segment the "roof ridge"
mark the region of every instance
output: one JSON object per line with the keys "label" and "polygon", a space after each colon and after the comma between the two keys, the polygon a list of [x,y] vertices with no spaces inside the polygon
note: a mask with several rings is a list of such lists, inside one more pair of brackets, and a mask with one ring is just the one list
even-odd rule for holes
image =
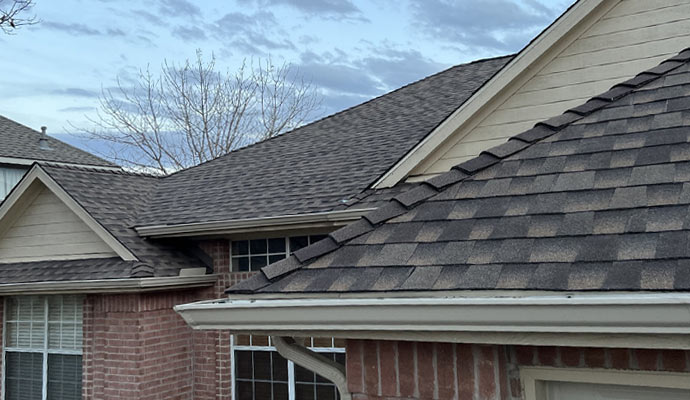
{"label": "roof ridge", "polygon": [[[484,58],[451,66],[440,71],[424,77],[400,87],[377,96],[363,102],[325,116],[293,129],[282,134],[278,135],[234,149],[227,153],[193,166],[176,171],[163,177],[166,178],[190,170],[220,159],[246,149],[251,148],[289,134],[295,133],[306,127],[313,125],[366,105],[372,102],[400,91],[413,85],[415,85],[457,68],[470,65],[516,56],[517,52],[513,54]],[[483,85],[476,89],[479,90]]]}
{"label": "roof ridge", "polygon": [[112,169],[113,167],[90,165],[57,163],[49,161],[43,161],[39,160],[34,162],[33,164],[37,164],[43,167],[48,167],[57,169],[70,170],[93,173],[103,173],[127,176],[132,176],[162,179],[162,176],[148,173],[129,171],[122,169]]}
{"label": "roof ridge", "polygon": [[[373,230],[387,221],[413,209],[427,199],[440,193],[450,186],[467,179],[479,172],[529,147],[534,144],[559,132],[566,127],[624,97],[690,61],[690,48],[686,48],[674,56],[661,62],[659,65],[639,73],[634,77],[618,84],[602,94],[593,97],[582,105],[568,109],[560,115],[537,123],[534,127],[510,138],[502,144],[481,152],[479,156],[454,166],[450,171],[420,183],[415,188],[400,194],[389,200],[388,204],[369,214],[362,217],[357,221],[329,234],[325,239],[297,251],[290,257],[262,268],[262,276],[255,284],[266,286],[273,280],[303,267],[304,263],[331,252],[337,249],[347,242]],[[235,292],[229,288],[226,292]],[[239,291],[248,290],[240,287]]]}

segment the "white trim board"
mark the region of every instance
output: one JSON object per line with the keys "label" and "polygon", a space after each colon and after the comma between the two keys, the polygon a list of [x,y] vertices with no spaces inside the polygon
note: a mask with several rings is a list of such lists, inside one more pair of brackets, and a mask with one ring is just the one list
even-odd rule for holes
{"label": "white trim board", "polygon": [[126,261],[137,261],[136,256],[120,242],[104,227],[99,223],[76,201],[36,163],[29,171],[0,206],[0,238],[4,235],[5,231],[11,227],[13,223],[31,203],[40,192],[42,186],[48,189],[74,213],[102,240],[122,259]]}
{"label": "white trim board", "polygon": [[556,47],[565,48],[569,43],[566,38],[570,32],[576,29],[584,29],[583,25],[593,22],[597,19],[588,17],[600,15],[616,6],[622,0],[580,0],[567,11],[537,37],[511,61],[409,152],[371,186],[376,189],[391,187],[405,179],[414,168],[425,160],[455,132],[462,126],[479,122],[481,114],[486,112],[492,102],[496,102],[502,93],[510,89],[515,90],[522,81],[538,72],[537,64],[544,62],[544,56]]}

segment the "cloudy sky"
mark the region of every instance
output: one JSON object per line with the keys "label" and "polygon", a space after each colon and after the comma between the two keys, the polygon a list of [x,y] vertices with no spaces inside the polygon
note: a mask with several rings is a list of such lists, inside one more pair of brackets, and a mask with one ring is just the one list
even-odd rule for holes
{"label": "cloudy sky", "polygon": [[164,60],[180,62],[193,57],[196,49],[215,54],[221,68],[236,69],[244,59],[271,56],[274,60],[292,63],[318,87],[323,97],[322,116],[361,102],[456,64],[518,51],[569,6],[574,0],[152,0],[146,2],[122,0],[36,0],[34,12],[41,21],[38,25],[22,28],[16,35],[0,37],[3,56],[0,65],[0,114],[38,129],[42,125],[47,125],[51,134],[75,144],[83,145],[71,125],[84,126],[87,116],[95,113],[101,88],[113,87],[117,78],[132,79],[140,68],[157,69]]}

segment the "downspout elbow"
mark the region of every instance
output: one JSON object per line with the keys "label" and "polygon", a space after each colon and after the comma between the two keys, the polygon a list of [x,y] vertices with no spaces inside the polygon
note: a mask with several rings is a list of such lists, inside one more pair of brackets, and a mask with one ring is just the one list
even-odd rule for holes
{"label": "downspout elbow", "polygon": [[329,380],[335,384],[340,394],[341,400],[352,400],[352,397],[348,390],[345,370],[344,366],[313,351],[303,346],[299,345],[291,338],[287,337],[271,336],[271,340],[280,355],[296,364],[313,372]]}

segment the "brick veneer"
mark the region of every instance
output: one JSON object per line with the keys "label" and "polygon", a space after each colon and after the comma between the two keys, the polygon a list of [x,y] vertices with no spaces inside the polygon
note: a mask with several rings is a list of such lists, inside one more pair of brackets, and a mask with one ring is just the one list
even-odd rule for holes
{"label": "brick veneer", "polygon": [[347,375],[349,388],[355,400],[445,399],[476,400],[512,400],[522,399],[519,366],[539,366],[603,368],[681,372],[690,372],[690,351],[553,347],[482,345],[417,342],[348,340],[347,345]]}
{"label": "brick veneer", "polygon": [[214,260],[214,271],[219,277],[215,285],[209,288],[137,294],[113,295],[90,295],[86,297],[84,307],[83,399],[197,399],[206,400],[231,398],[231,374],[230,333],[223,331],[192,331],[172,308],[178,304],[223,297],[226,287],[250,276],[250,273],[234,273],[230,272],[229,244],[227,240],[206,241],[200,245]]}

